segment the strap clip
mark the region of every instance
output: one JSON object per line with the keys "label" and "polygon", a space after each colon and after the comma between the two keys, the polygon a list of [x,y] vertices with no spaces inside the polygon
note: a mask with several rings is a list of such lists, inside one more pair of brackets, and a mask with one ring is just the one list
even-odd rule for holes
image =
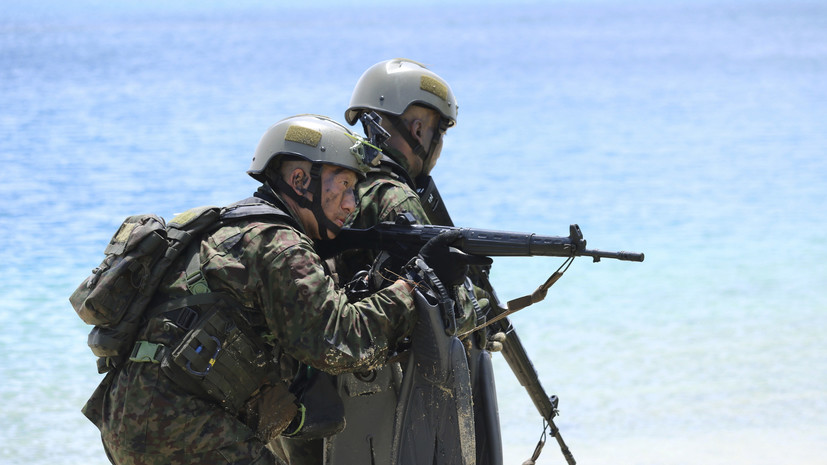
{"label": "strap clip", "polygon": [[137,341],[128,360],[132,362],[143,363],[149,362],[150,363],[160,363],[165,353],[165,345],[158,343],[153,343],[146,341]]}

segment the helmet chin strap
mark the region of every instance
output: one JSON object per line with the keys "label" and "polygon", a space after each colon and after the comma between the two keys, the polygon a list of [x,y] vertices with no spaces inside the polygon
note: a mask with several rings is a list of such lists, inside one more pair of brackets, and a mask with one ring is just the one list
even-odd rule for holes
{"label": "helmet chin strap", "polygon": [[423,168],[428,165],[430,160],[433,156],[439,141],[441,128],[434,132],[428,151],[426,152],[424,148],[419,142],[410,132],[410,130],[405,124],[401,117],[393,115],[387,115],[387,117],[396,130],[406,142],[414,153],[422,160]]}
{"label": "helmet chin strap", "polygon": [[321,187],[322,187],[321,177],[322,163],[313,163],[310,172],[310,182],[306,190],[312,193],[313,197],[312,201],[306,197],[297,193],[291,185],[286,182],[280,177],[276,177],[275,182],[280,191],[295,201],[299,207],[310,210],[317,222],[318,232],[322,240],[328,239],[327,234],[327,230],[336,235],[340,232],[341,228],[335,223],[327,218],[322,207],[321,201],[322,197]]}

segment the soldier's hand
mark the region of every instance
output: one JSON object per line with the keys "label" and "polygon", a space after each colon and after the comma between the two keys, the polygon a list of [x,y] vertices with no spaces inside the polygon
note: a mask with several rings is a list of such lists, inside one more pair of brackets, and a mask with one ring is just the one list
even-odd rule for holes
{"label": "soldier's hand", "polygon": [[420,250],[419,255],[426,264],[433,269],[436,275],[445,286],[453,286],[461,284],[465,279],[469,264],[482,265],[492,264],[491,258],[471,255],[449,246],[461,237],[461,231],[457,229],[450,229],[443,232],[428,241]]}
{"label": "soldier's hand", "polygon": [[498,352],[502,350],[504,341],[506,340],[506,333],[502,332],[497,332],[489,335],[486,343],[485,349],[491,352]]}
{"label": "soldier's hand", "polygon": [[459,230],[448,230],[443,232],[431,239],[420,249],[419,256],[432,269],[442,283],[445,287],[456,285],[462,283],[468,270],[468,264],[462,260],[458,260],[453,256],[450,245],[460,237],[461,233]]}

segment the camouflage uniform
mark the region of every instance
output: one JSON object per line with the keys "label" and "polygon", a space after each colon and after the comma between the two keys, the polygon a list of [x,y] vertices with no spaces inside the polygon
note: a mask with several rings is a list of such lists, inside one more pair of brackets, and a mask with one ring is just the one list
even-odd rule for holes
{"label": "camouflage uniform", "polygon": [[[399,213],[411,212],[420,224],[431,224],[418,196],[412,187],[413,183],[406,174],[398,174],[400,167],[407,172],[407,166],[404,162],[404,158],[400,153],[392,160],[401,160],[394,171],[389,168],[394,162],[388,163],[384,160],[382,169],[375,169],[367,173],[367,179],[357,186],[356,193],[358,208],[349,217],[345,226],[357,229],[364,229],[384,221],[393,221]],[[308,441],[281,437],[272,445],[280,457],[288,459],[291,465],[308,465],[321,463],[323,446],[319,440]],[[346,281],[352,277],[355,272],[369,267],[376,255],[375,251],[365,250],[345,252],[328,263],[334,268],[340,280]],[[462,331],[473,328],[475,321],[472,304],[466,294],[457,288],[458,308],[463,309],[463,315],[457,320]],[[392,150],[386,149],[386,155]],[[390,413],[380,412],[385,415]]]}
{"label": "camouflage uniform", "polygon": [[[398,174],[399,166],[407,172],[408,167],[400,153],[392,158],[398,166],[396,170],[390,171],[386,162],[384,167],[367,173],[367,180],[361,183],[357,189],[358,208],[348,219],[347,226],[357,229],[365,229],[384,221],[393,221],[399,213],[406,212],[413,214],[419,224],[432,224],[417,193],[413,189],[413,183],[408,176]],[[375,253],[367,250],[361,250],[343,254],[335,265],[340,278],[349,278],[354,272],[369,266],[375,257]],[[458,286],[454,296],[457,301],[458,307],[463,313],[458,320],[461,332],[472,329],[475,323],[472,304],[466,293]],[[386,153],[394,151],[386,148]]]}
{"label": "camouflage uniform", "polygon": [[[385,170],[375,170],[367,173],[367,180],[361,183],[357,190],[357,196],[359,208],[349,218],[350,226],[354,228],[367,228],[383,221],[393,221],[398,214],[404,211],[412,213],[421,224],[431,224],[421,204],[419,197],[403,177]],[[402,168],[407,169],[401,163]]]}
{"label": "camouflage uniform", "polygon": [[[286,221],[256,218],[243,220],[224,226],[203,238],[200,245],[201,269],[212,291],[227,292],[250,310],[247,320],[259,321],[258,329],[271,336],[280,355],[281,379],[285,381],[293,377],[292,369],[299,361],[329,373],[365,370],[384,362],[390,348],[411,331],[413,324],[413,299],[401,285],[393,285],[352,305],[331,279],[324,264],[314,251],[311,239]],[[168,379],[155,363],[127,363],[123,368],[109,373],[84,407],[83,412],[101,431],[104,445],[111,460],[116,464],[253,463],[277,463],[275,458],[242,422],[216,404],[191,394]],[[150,320],[140,339],[174,345],[183,333],[160,316]],[[186,295],[184,264],[174,267],[164,280],[157,301]]]}

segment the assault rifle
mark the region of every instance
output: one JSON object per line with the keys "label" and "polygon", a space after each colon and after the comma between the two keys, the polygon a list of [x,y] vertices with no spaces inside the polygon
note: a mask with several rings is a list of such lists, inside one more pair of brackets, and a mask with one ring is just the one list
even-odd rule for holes
{"label": "assault rifle", "polygon": [[630,252],[611,252],[587,249],[584,237],[578,225],[570,225],[569,236],[543,236],[531,233],[510,232],[436,225],[417,225],[411,213],[403,213],[398,216],[395,222],[383,222],[367,229],[357,229],[343,228],[335,240],[317,242],[316,247],[321,256],[332,256],[337,252],[349,249],[370,249],[387,251],[393,256],[412,258],[426,242],[446,230],[457,229],[461,230],[461,237],[450,245],[468,254],[484,256],[544,256],[567,257],[590,256],[596,263],[603,258],[642,262],[645,254]]}
{"label": "assault rifle", "polygon": [[[430,239],[449,229],[460,229],[461,237],[452,246],[468,254],[487,256],[552,256],[572,259],[579,256],[590,256],[596,263],[603,258],[642,262],[645,254],[629,252],[610,252],[587,249],[584,237],[578,225],[570,225],[569,236],[542,236],[531,233],[510,232],[456,227],[450,226],[416,224],[414,217],[407,213],[398,216],[395,222],[384,222],[367,229],[357,229],[343,228],[335,240],[316,242],[317,253],[326,258],[348,249],[369,249],[386,251],[392,256],[406,260],[416,255],[421,247]],[[552,419],[557,415],[558,397],[547,395],[522,343],[506,317],[516,311],[544,299],[547,290],[563,275],[559,269],[531,295],[512,300],[505,305],[501,303],[489,281],[487,267],[471,267],[472,281],[489,293],[493,301],[490,307],[490,319],[484,324],[495,331],[506,332],[508,336],[503,343],[502,354],[520,383],[525,389],[553,436],[557,441],[568,464],[574,465],[575,461]],[[539,455],[545,442],[545,428],[542,436],[529,463],[534,463]],[[452,224],[446,210],[429,205],[432,211],[442,211],[440,217],[447,223]],[[425,197],[441,199],[433,186],[434,194]]]}

